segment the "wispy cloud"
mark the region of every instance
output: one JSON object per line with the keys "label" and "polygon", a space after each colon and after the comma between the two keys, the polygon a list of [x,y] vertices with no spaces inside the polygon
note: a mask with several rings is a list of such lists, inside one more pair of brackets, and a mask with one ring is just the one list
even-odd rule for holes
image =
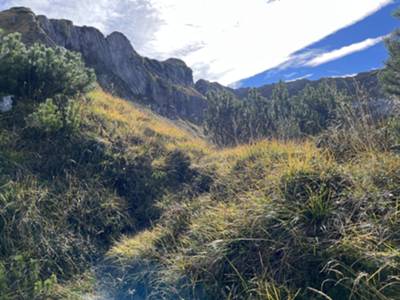
{"label": "wispy cloud", "polygon": [[330,78],[349,78],[354,77],[358,75],[358,73],[350,73],[352,74],[337,75],[331,75]]}
{"label": "wispy cloud", "polygon": [[307,74],[303,76],[298,77],[288,80],[285,81],[287,82],[291,82],[295,81],[309,78],[313,76],[313,74],[311,73],[309,74]]}
{"label": "wispy cloud", "polygon": [[386,36],[382,36],[380,37],[367,39],[361,42],[355,43],[329,52],[323,53],[305,63],[306,66],[314,67],[335,60],[366,49],[371,47],[383,41]]}
{"label": "wispy cloud", "polygon": [[159,11],[153,6],[153,1],[147,0],[67,0],[0,0],[0,8],[3,9],[15,6],[23,6],[31,8],[37,14],[43,14],[52,18],[59,18],[70,19],[77,25],[86,25],[93,26],[101,30],[104,34],[108,34],[114,31],[119,31],[127,35],[134,47],[138,52],[151,57],[157,57],[160,53],[150,45],[156,33],[164,22],[160,17]]}
{"label": "wispy cloud", "polygon": [[300,67],[314,67],[330,62],[363,50],[367,49],[376,45],[384,40],[388,35],[384,35],[379,37],[366,39],[366,40],[329,51],[322,49],[306,49],[298,53],[290,55],[285,61],[272,69],[267,73],[267,76],[270,76],[277,72],[289,69]]}
{"label": "wispy cloud", "polygon": [[[274,67],[288,60],[291,54],[333,33],[339,29],[350,25],[392,2],[392,0],[285,0],[276,1],[258,0],[201,0],[67,0],[0,0],[2,8],[14,6],[29,6],[37,13],[44,14],[54,18],[67,18],[80,25],[96,26],[106,34],[116,30],[125,33],[132,42],[136,50],[141,54],[159,59],[165,59],[172,56],[178,56],[194,69],[194,77],[220,81],[225,84],[237,81]],[[302,57],[305,63],[323,53],[318,52],[308,57]]]}

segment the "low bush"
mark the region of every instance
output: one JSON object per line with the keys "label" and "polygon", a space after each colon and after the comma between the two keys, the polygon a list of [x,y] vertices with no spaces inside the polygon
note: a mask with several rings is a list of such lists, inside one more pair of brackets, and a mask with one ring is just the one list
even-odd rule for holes
{"label": "low bush", "polygon": [[0,91],[4,93],[13,95],[20,98],[32,101],[42,101],[48,98],[52,98],[56,95],[64,95],[72,98],[88,91],[92,88],[95,81],[94,71],[85,67],[80,54],[75,53],[68,51],[63,48],[50,48],[40,44],[36,44],[30,47],[25,46],[22,42],[20,33],[16,33],[5,35],[0,33]]}

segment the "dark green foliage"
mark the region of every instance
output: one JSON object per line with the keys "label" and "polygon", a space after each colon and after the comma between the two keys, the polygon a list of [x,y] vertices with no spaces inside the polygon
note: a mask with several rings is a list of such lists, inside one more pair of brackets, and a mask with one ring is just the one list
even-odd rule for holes
{"label": "dark green foliage", "polygon": [[306,135],[315,135],[328,128],[337,118],[337,106],[344,101],[343,100],[344,96],[340,94],[337,90],[326,83],[322,83],[318,88],[312,88],[308,86],[294,99],[293,108],[295,116],[294,117],[298,124],[300,132],[304,133]]}
{"label": "dark green foliage", "polygon": [[37,260],[29,259],[22,255],[17,255],[10,257],[7,262],[0,261],[0,300],[35,299],[45,299],[49,297],[54,293],[55,285],[57,282],[57,278],[54,274],[43,280],[40,279],[40,262]]}
{"label": "dark green foliage", "polygon": [[40,104],[37,110],[27,117],[27,122],[28,126],[42,130],[46,132],[57,132],[62,128],[63,124],[62,117],[59,111],[57,106],[54,104],[52,99],[47,99],[46,102]]}
{"label": "dark green foliage", "polygon": [[[397,31],[393,32],[390,38],[386,39],[386,43],[389,54],[389,58],[386,62],[385,68],[381,71],[380,76],[380,80],[385,91],[389,94],[398,97],[400,96],[400,30],[395,30]],[[400,17],[400,11],[395,12],[395,17]]]}
{"label": "dark green foliage", "polygon": [[239,143],[240,134],[239,130],[240,126],[239,122],[241,122],[240,118],[242,110],[241,107],[241,103],[230,94],[226,93],[221,94],[211,93],[208,97],[208,108],[205,123],[205,131],[212,139],[216,143],[220,145],[230,145]]}
{"label": "dark green foliage", "polygon": [[209,106],[205,123],[206,132],[217,145],[236,145],[256,141],[265,138],[287,139],[296,138],[302,138],[311,135],[316,135],[331,126],[337,119],[337,106],[346,98],[333,87],[323,82],[316,88],[309,86],[297,94],[290,97],[285,83],[281,82],[274,87],[271,99],[264,98],[255,90],[251,90],[245,100],[239,100],[230,94],[217,94],[213,93],[209,95]]}
{"label": "dark green foliage", "polygon": [[31,47],[27,47],[22,43],[20,34],[15,33],[3,36],[0,35],[0,91],[4,93],[14,95],[21,98],[40,101],[53,97],[60,94],[70,97],[74,97],[81,93],[85,92],[92,87],[95,80],[95,76],[93,70],[87,69],[84,64],[79,54],[68,51],[62,48],[49,48],[43,45],[36,44]]}

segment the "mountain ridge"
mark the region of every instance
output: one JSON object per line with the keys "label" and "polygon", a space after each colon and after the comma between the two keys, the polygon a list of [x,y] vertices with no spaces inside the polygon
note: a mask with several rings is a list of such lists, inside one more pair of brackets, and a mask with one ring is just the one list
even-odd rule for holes
{"label": "mountain ridge", "polygon": [[[52,19],[42,15],[36,15],[31,9],[24,7],[15,7],[4,11],[0,12],[0,28],[4,29],[6,33],[17,32],[22,33],[22,40],[27,44],[39,42],[51,47],[60,46],[73,51],[80,52],[87,65],[95,70],[100,86],[107,91],[120,97],[143,105],[163,116],[174,120],[181,119],[196,124],[201,124],[204,120],[207,107],[207,93],[212,92],[226,92],[235,96],[240,99],[245,99],[250,88],[233,89],[217,83],[201,79],[194,83],[192,71],[182,60],[174,58],[161,61],[144,57],[137,53],[128,38],[122,32],[113,32],[109,35],[105,35],[95,27],[85,26],[76,26],[72,21],[63,19]],[[380,89],[377,76],[378,70],[359,74],[353,77],[324,78],[317,80],[302,79],[286,83],[290,94],[296,94],[308,85],[315,86],[324,81],[335,85],[341,90],[354,94],[357,87],[363,87],[372,98],[383,98],[384,96]],[[269,98],[276,84],[266,84],[255,89],[264,97]]]}
{"label": "mountain ridge", "polygon": [[[379,71],[375,70],[373,71],[363,72],[351,77],[330,77],[322,78],[317,80],[301,79],[284,83],[287,85],[289,94],[293,95],[304,89],[308,85],[315,87],[324,81],[335,86],[340,90],[344,91],[352,95],[355,94],[357,89],[361,89],[374,99],[385,98],[385,96],[380,86],[378,77]],[[255,88],[262,96],[269,98],[272,94],[272,92],[277,83],[268,84]],[[236,96],[241,99],[245,98],[248,92],[251,88],[246,87],[234,90]]]}
{"label": "mountain ridge", "polygon": [[95,70],[100,85],[105,89],[125,99],[136,101],[149,107],[156,112],[172,119],[181,118],[196,123],[201,122],[206,104],[205,98],[194,87],[192,71],[184,62],[177,59],[171,59],[161,62],[140,56],[135,50],[127,38],[121,32],[114,32],[106,36],[94,27],[84,26],[75,26],[72,21],[66,20],[49,19],[45,16],[36,15],[29,8],[21,7],[16,7],[0,12],[0,25],[7,33],[19,31],[22,35],[22,40],[27,44],[39,42],[51,47],[60,46],[72,51],[80,52],[87,65]]}

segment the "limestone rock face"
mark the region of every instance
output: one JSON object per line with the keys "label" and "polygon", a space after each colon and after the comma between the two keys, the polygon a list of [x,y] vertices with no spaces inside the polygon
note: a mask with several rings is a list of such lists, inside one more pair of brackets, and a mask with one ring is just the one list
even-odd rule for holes
{"label": "limestone rock face", "polygon": [[183,61],[176,59],[171,59],[161,62],[140,56],[133,48],[130,42],[122,33],[114,32],[105,37],[97,28],[82,26],[75,26],[70,20],[59,20],[49,19],[44,16],[36,16],[29,8],[17,7],[0,12],[0,27],[7,32],[21,32],[24,43],[31,44],[38,42],[43,43],[49,46],[60,46],[72,51],[80,52],[87,65],[95,70],[100,85],[105,89],[124,98],[138,102],[171,119],[180,118],[196,123],[201,123],[207,104],[205,97],[195,89],[192,72]]}

